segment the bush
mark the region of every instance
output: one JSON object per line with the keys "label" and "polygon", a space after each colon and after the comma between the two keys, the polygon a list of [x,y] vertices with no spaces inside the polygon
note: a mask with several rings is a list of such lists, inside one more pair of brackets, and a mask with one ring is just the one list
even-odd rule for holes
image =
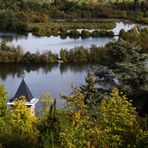
{"label": "bush", "polygon": [[81,33],[81,37],[85,39],[85,38],[89,38],[90,36],[90,32],[85,30],[82,30]]}
{"label": "bush", "polygon": [[79,38],[80,34],[79,31],[75,30],[71,30],[69,33],[70,38]]}
{"label": "bush", "polygon": [[98,30],[96,30],[92,32],[91,35],[92,37],[96,38],[100,36],[100,34]]}

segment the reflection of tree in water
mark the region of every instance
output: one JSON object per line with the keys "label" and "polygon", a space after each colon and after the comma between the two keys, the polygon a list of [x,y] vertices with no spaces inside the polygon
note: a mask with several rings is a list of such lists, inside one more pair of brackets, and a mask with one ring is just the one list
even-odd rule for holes
{"label": "reflection of tree in water", "polygon": [[58,64],[45,64],[39,68],[43,71],[41,72],[46,74],[57,69],[58,68]]}
{"label": "reflection of tree in water", "polygon": [[0,39],[5,40],[11,42],[14,40],[19,41],[17,40],[23,39],[27,39],[28,38],[28,34],[24,35],[26,34],[21,35],[23,34],[8,33],[1,33],[0,35]]}
{"label": "reflection of tree in water", "polygon": [[0,37],[3,41],[4,40],[11,42],[13,41],[13,36],[7,36],[4,35],[0,36]]}
{"label": "reflection of tree in water", "polygon": [[23,72],[24,73],[29,73],[33,71],[40,72],[43,74],[47,74],[52,71],[54,71],[58,69],[61,73],[62,74],[63,74],[68,71],[72,71],[74,73],[86,71],[86,69],[91,68],[92,68],[93,64],[26,64],[28,65],[20,64],[0,64],[0,80],[1,78],[4,82],[6,80],[8,76],[11,76],[12,78],[17,77],[19,78],[22,77]]}
{"label": "reflection of tree in water", "polygon": [[90,69],[88,68],[92,69],[94,65],[95,66],[97,64],[93,63],[89,64],[87,63],[83,63],[79,64],[81,63],[77,64],[79,63],[71,64],[63,64],[65,63],[59,65],[59,69],[62,75],[65,71],[66,73],[68,70],[74,72],[74,73],[86,71],[86,69]]}
{"label": "reflection of tree in water", "polygon": [[13,77],[14,79],[15,76],[20,77],[21,77],[24,70],[24,68],[23,67],[16,64],[0,64],[0,80],[1,78],[4,82],[6,80],[9,75]]}
{"label": "reflection of tree in water", "polygon": [[56,65],[57,68],[57,64],[48,65],[47,63],[47,65],[43,64],[31,64],[27,65],[21,64],[0,64],[0,80],[1,78],[4,82],[6,80],[8,76],[12,76],[14,78],[15,76],[19,78],[23,75],[22,74],[26,72],[26,73],[30,73],[32,71],[39,71],[41,69],[43,73],[46,73],[51,71]]}

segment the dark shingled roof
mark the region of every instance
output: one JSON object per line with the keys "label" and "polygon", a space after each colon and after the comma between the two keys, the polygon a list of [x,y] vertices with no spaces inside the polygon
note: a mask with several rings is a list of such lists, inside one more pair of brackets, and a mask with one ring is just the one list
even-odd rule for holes
{"label": "dark shingled roof", "polygon": [[17,100],[22,99],[19,97],[24,96],[25,96],[26,101],[29,102],[32,100],[33,96],[31,93],[31,92],[28,87],[23,78],[22,81],[15,95],[11,100],[10,98],[10,102],[13,102],[16,98]]}

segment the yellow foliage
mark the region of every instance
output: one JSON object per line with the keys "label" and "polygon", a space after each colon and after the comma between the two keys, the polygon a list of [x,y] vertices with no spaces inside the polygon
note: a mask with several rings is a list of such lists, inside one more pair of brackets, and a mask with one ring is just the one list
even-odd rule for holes
{"label": "yellow foliage", "polygon": [[99,108],[100,116],[98,120],[100,135],[100,140],[103,147],[119,147],[124,146],[125,148],[128,144],[130,145],[131,144],[134,148],[134,146],[136,142],[135,140],[141,135],[141,131],[137,121],[137,114],[134,107],[132,105],[127,99],[125,96],[120,93],[119,93],[118,89],[113,89],[113,90],[107,98],[103,100]]}
{"label": "yellow foliage", "polygon": [[6,121],[7,121],[7,116],[9,119],[9,113],[8,108],[6,102],[8,99],[8,95],[6,91],[5,90],[4,86],[0,84],[0,126],[4,126]]}
{"label": "yellow foliage", "polygon": [[26,101],[23,95],[21,98],[21,100],[17,100],[14,102],[14,106],[12,110],[11,111],[11,120],[10,122],[12,127],[12,131],[16,132],[20,131],[19,132],[25,136],[26,135],[30,136],[30,140],[35,143],[37,139],[39,133],[36,127],[37,119],[35,116],[33,116],[31,112],[29,107],[26,106]]}
{"label": "yellow foliage", "polygon": [[84,98],[83,94],[78,91],[77,88],[78,87],[73,86],[73,91],[74,95],[72,96],[65,97],[68,103],[69,109],[68,111],[67,109],[67,116],[69,120],[70,118],[71,123],[70,127],[67,127],[64,131],[60,133],[60,137],[61,143],[64,147],[71,148],[75,148],[79,147],[80,148],[87,147],[94,148],[98,145],[98,141],[96,140],[98,137],[98,130],[96,127],[96,123],[94,119],[88,114],[87,107],[84,102]]}

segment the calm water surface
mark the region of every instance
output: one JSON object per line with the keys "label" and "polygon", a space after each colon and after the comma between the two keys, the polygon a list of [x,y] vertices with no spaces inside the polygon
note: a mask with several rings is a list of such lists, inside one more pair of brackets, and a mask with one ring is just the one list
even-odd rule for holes
{"label": "calm water surface", "polygon": [[[32,93],[34,97],[38,97],[42,95],[45,92],[50,92],[53,98],[59,98],[59,93],[65,94],[69,95],[71,92],[71,84],[75,84],[77,85],[84,84],[85,80],[85,77],[88,70],[88,68],[93,68],[94,64],[73,65],[60,64],[48,65],[31,65],[23,66],[25,65],[7,64],[2,64],[4,65],[0,65],[0,83],[3,83],[5,86],[10,98],[14,96],[17,89],[22,79],[22,74],[25,73],[25,80]],[[59,99],[58,104],[59,107],[64,101]]]}
{"label": "calm water surface", "polygon": [[[47,36],[41,37],[37,37],[33,35],[30,33],[27,35],[20,35],[12,33],[0,33],[0,40],[3,39],[9,40],[8,41],[11,46],[15,46],[15,47],[19,45],[20,46],[26,51],[34,52],[39,51],[41,52],[46,50],[50,50],[55,53],[59,53],[60,49],[63,48],[70,49],[75,47],[78,46],[90,47],[91,45],[102,46],[103,46],[108,43],[114,39],[117,39],[117,37],[113,38],[103,37],[105,38],[98,37],[100,38],[94,38],[82,39],[80,38],[76,39],[72,39],[68,37],[65,39],[61,39],[59,36],[55,37],[54,36],[48,37]],[[116,25],[116,26],[113,30],[113,31],[117,36],[119,33],[120,29],[124,28],[125,30],[126,31],[130,29],[136,25],[136,24],[125,23],[121,22],[117,22]]]}
{"label": "calm water surface", "polygon": [[[0,83],[3,83],[5,86],[11,99],[11,97],[13,97],[20,83],[22,78],[22,74],[25,73],[25,80],[29,87],[34,97],[38,97],[45,92],[51,92],[52,97],[57,98],[59,98],[59,93],[68,94],[66,95],[70,94],[71,90],[71,85],[72,83],[78,85],[83,84],[85,81],[85,77],[88,70],[88,68],[93,68],[94,64],[72,65],[59,64],[49,65],[31,65],[23,66],[25,65],[7,64],[1,64],[0,67]],[[97,46],[102,46],[116,38],[98,38],[80,39],[82,38],[76,39],[72,39],[68,38],[66,39],[62,39],[59,37],[38,37],[34,36],[30,33],[26,36],[22,35],[18,35],[13,33],[0,33],[0,40],[3,39],[7,39],[10,45],[16,46],[20,45],[24,50],[25,51],[35,52],[39,50],[41,52],[45,50],[50,50],[56,53],[59,53],[60,48],[65,48],[70,49],[76,46],[80,46],[89,47],[93,44]],[[130,29],[136,25],[137,24],[129,24],[121,22],[117,22],[116,26],[113,30],[115,34],[119,33],[120,29],[125,29],[126,31]],[[64,100],[59,100],[58,103],[58,107],[60,107],[62,103],[63,105]]]}

